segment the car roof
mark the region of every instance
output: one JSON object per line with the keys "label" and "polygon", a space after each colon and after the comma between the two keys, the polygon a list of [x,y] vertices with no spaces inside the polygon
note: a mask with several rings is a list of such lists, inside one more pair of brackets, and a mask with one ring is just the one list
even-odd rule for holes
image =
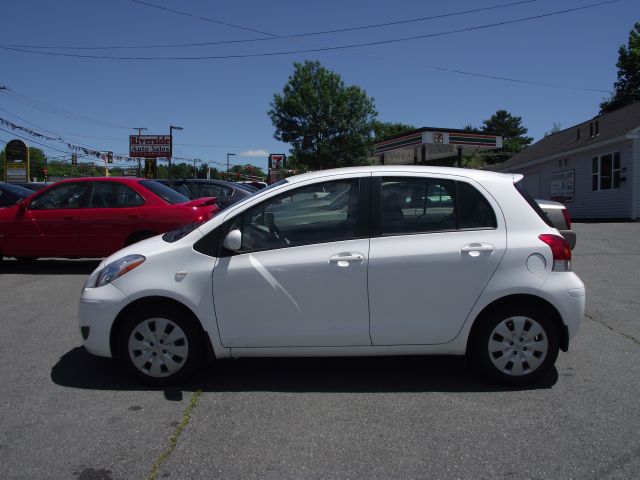
{"label": "car roof", "polygon": [[382,166],[347,167],[323,170],[305,173],[287,178],[287,181],[294,183],[333,175],[396,172],[403,172],[419,174],[456,175],[470,178],[479,181],[492,179],[509,180],[515,183],[519,181],[524,177],[521,174],[501,173],[484,170],[467,169],[450,167],[424,166],[411,165],[386,165]]}
{"label": "car roof", "polygon": [[27,188],[8,182],[0,182],[0,188],[7,191],[11,192],[15,194],[20,194],[25,195],[25,198],[30,195],[34,193],[33,191]]}
{"label": "car roof", "polygon": [[135,184],[145,180],[152,180],[148,179],[136,177],[114,176],[110,176],[108,177],[86,177],[70,178],[61,180],[55,183],[83,182],[100,181],[126,183]]}

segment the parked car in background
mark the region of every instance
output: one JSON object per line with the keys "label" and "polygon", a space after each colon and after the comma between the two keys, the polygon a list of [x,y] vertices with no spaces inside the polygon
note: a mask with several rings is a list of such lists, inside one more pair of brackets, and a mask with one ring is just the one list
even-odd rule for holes
{"label": "parked car in background", "polygon": [[23,199],[33,194],[33,190],[28,189],[12,183],[0,182],[0,207],[6,207],[17,203]]}
{"label": "parked car in background", "polygon": [[248,185],[252,186],[259,190],[260,190],[267,187],[268,185],[267,183],[263,181],[251,180],[246,180],[244,181],[240,181],[236,182],[236,183]]}
{"label": "parked car in background", "polygon": [[52,185],[53,182],[19,182],[14,184],[34,191],[38,191],[43,189],[51,185]]}
{"label": "parked car in background", "polygon": [[289,177],[232,206],[198,228],[177,235],[157,237],[130,246],[105,259],[88,278],[80,298],[79,325],[85,347],[92,354],[114,358],[138,379],[158,384],[174,383],[192,372],[206,360],[252,356],[469,355],[471,364],[502,384],[529,384],[551,369],[560,349],[566,351],[584,316],[585,288],[571,268],[571,248],[520,185],[523,176],[473,170],[399,165],[334,169]]}
{"label": "parked car in background", "polygon": [[211,180],[203,179],[160,179],[156,181],[170,187],[191,199],[195,199],[205,197],[215,197],[221,210],[233,204],[253,194],[254,193],[235,183],[212,179]]}
{"label": "parked car in background", "polygon": [[18,204],[0,210],[0,256],[30,259],[41,257],[60,257],[71,258],[107,256],[127,245],[189,224],[205,222],[219,211],[214,199],[206,198],[191,200],[171,189],[152,180],[121,177],[95,177],[62,180],[32,195]]}
{"label": "parked car in background", "polygon": [[553,225],[563,236],[570,244],[571,249],[574,249],[576,244],[576,234],[573,230],[572,232],[570,215],[565,205],[559,202],[548,200],[536,199],[536,201],[540,207],[547,216]]}

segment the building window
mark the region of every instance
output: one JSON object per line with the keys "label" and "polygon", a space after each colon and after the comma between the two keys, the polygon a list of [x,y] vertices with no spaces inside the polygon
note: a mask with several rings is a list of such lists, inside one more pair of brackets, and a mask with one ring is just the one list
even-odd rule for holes
{"label": "building window", "polygon": [[592,158],[592,191],[616,189],[620,187],[620,156],[619,152],[612,152],[614,153],[607,154]]}
{"label": "building window", "polygon": [[592,121],[589,125],[589,133],[590,131],[589,136],[592,137],[593,137],[594,133],[593,132],[593,125]]}
{"label": "building window", "polygon": [[580,128],[577,128],[577,135],[576,140],[580,140]]}
{"label": "building window", "polygon": [[598,136],[600,132],[599,131],[599,121],[595,121],[595,135]]}

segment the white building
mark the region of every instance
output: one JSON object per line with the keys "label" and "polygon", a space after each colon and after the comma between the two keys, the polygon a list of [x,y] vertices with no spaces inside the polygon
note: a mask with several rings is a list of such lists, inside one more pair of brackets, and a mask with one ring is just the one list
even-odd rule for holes
{"label": "white building", "polygon": [[580,124],[545,137],[500,165],[496,170],[504,172],[520,173],[525,175],[524,181],[527,189],[534,197],[561,201],[565,203],[572,217],[578,219],[640,219],[640,101],[604,115],[597,116]]}

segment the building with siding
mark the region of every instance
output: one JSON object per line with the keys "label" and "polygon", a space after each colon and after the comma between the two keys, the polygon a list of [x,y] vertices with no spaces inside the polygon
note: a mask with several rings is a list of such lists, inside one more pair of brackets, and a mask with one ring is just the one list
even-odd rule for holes
{"label": "building with siding", "polygon": [[573,219],[640,219],[640,101],[630,105],[604,115],[597,116],[577,125],[547,136],[501,164],[496,170],[503,172],[520,173],[524,175],[523,184],[534,197],[564,202]]}

